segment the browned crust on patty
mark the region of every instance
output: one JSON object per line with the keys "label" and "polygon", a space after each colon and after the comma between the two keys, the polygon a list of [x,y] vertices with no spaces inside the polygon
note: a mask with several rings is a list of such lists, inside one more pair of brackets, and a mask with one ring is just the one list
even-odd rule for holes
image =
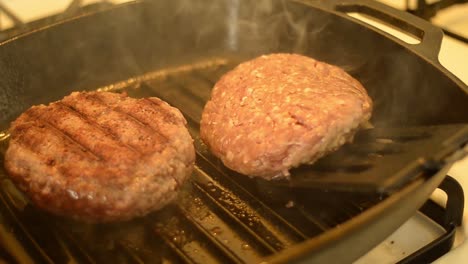
{"label": "browned crust on patty", "polygon": [[185,126],[186,122],[180,111],[157,98],[135,99],[122,94],[103,92],[75,92],[61,100],[47,105],[33,106],[12,123],[10,130],[11,138],[5,157],[5,168],[13,180],[37,206],[53,213],[93,222],[124,220],[143,215],[162,207],[175,198],[180,185],[188,178],[192,171],[195,157],[193,142]]}
{"label": "browned crust on patty", "polygon": [[250,176],[258,176],[270,179],[276,177],[288,176],[290,169],[304,163],[311,163],[331,151],[351,140],[357,128],[370,119],[372,107],[372,102],[363,86],[355,79],[338,67],[303,56],[294,54],[272,54],[259,57],[241,64],[223,76],[215,85],[210,98],[203,111],[201,123],[201,138],[213,153],[220,158],[227,167]]}

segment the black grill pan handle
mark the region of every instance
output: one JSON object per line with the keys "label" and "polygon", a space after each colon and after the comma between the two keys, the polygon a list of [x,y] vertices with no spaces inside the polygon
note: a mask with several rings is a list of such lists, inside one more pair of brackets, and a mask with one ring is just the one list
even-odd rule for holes
{"label": "black grill pan handle", "polygon": [[438,56],[443,36],[443,32],[441,29],[422,19],[406,12],[393,8],[373,0],[328,0],[326,1],[320,1],[320,5],[324,8],[329,9],[329,11],[343,13],[353,13],[353,12],[372,17],[398,29],[420,40],[420,44],[409,44],[385,32],[381,32],[388,37],[391,38],[415,53],[433,63],[438,64]]}

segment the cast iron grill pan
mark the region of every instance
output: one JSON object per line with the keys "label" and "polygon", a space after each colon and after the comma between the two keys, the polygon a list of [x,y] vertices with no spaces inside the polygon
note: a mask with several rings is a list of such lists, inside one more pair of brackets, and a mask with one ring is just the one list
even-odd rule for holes
{"label": "cast iron grill pan", "polygon": [[[10,253],[5,253],[8,258],[20,262],[31,259],[37,262],[49,262],[62,263],[73,261],[81,263],[111,262],[120,263],[171,263],[175,262],[198,263],[254,263],[296,244],[317,236],[343,223],[383,200],[390,191],[416,176],[424,163],[421,158],[425,152],[434,153],[444,142],[464,126],[453,125],[364,130],[358,133],[355,142],[326,157],[314,165],[301,167],[292,171],[292,181],[269,182],[240,175],[224,167],[220,161],[209,153],[199,138],[199,121],[204,104],[208,98],[214,83],[219,77],[238,63],[234,60],[218,58],[189,65],[161,70],[98,89],[125,92],[134,97],[158,96],[179,108],[187,118],[189,130],[195,140],[197,160],[193,175],[176,202],[146,217],[123,223],[107,224],[85,224],[50,215],[33,207],[14,186],[2,170],[1,184],[0,231]],[[2,159],[8,141],[8,132],[3,132],[1,150]]]}
{"label": "cast iron grill pan", "polygon": [[[0,257],[11,262],[64,263],[68,262],[89,263],[209,263],[255,263],[263,260],[290,263],[302,259],[324,263],[352,261],[374,246],[411,216],[443,179],[450,163],[463,155],[462,147],[467,141],[467,87],[436,62],[442,33],[426,22],[366,0],[294,1],[255,0],[255,8],[247,1],[211,0],[208,7],[204,1],[175,0],[171,1],[143,1],[80,17],[0,44],[0,111],[0,130],[6,130],[10,122],[31,105],[54,101],[73,91],[102,89],[127,92],[133,97],[158,96],[181,110],[187,119],[190,132],[195,140],[197,159],[195,171],[176,202],[160,211],[130,222],[100,225],[85,224],[50,215],[33,207],[14,186],[1,168],[0,213]],[[205,149],[198,136],[200,115],[214,82],[224,73],[245,59],[271,52],[294,52],[304,54],[342,67],[362,82],[375,102],[373,121],[376,128],[358,132],[355,142],[324,158],[314,165],[294,170],[291,182],[266,182],[237,174],[227,169]],[[345,16],[347,11],[367,13],[421,38],[421,44],[410,45]],[[8,133],[0,133],[1,160],[8,143]],[[190,1],[192,8],[180,8]],[[305,31],[294,30],[303,24]]]}

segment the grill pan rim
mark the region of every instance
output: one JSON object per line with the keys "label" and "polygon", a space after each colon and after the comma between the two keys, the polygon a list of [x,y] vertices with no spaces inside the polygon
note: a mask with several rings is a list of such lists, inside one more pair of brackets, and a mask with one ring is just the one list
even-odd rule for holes
{"label": "grill pan rim", "polygon": [[[468,94],[468,84],[466,84],[441,64],[438,58],[429,58],[415,52],[410,48],[412,44],[407,43],[382,30],[379,29],[359,20],[349,16],[344,13],[332,8],[327,4],[322,1],[310,0],[290,0],[288,1],[299,3],[312,8],[319,9],[325,12],[330,13],[362,26],[379,34],[391,41],[397,43],[408,51],[412,53],[429,63],[443,73],[459,86],[464,92]],[[146,2],[150,2],[155,0],[135,0],[120,4],[101,10],[78,15],[74,17],[68,18],[43,27],[37,28],[25,33],[20,34],[4,41],[0,42],[0,47],[35,34],[52,29],[71,22],[77,20],[87,17],[93,16],[100,13],[104,13],[127,6],[131,6],[133,5],[137,6]],[[354,0],[352,1],[346,1],[357,4],[367,1],[363,0]],[[439,51],[441,47],[426,47],[438,50]],[[422,20],[421,18],[412,15],[413,19]],[[398,12],[404,12],[396,9],[394,10]],[[440,28],[440,31],[443,36],[443,32]],[[384,4],[377,3],[377,5],[382,5]],[[436,27],[430,24],[430,26],[436,28]],[[428,22],[423,20],[423,22],[428,23]]]}
{"label": "grill pan rim", "polygon": [[0,42],[0,47],[9,45],[11,43],[16,41],[20,41],[27,38],[32,35],[39,34],[45,31],[53,30],[53,28],[61,26],[87,17],[91,17],[101,13],[111,12],[109,11],[113,10],[123,8],[127,6],[138,5],[146,1],[151,1],[149,0],[134,0],[132,1],[123,3],[110,7],[103,10],[91,11],[71,17],[40,27],[38,27],[24,33],[21,33],[8,39],[4,40]]}
{"label": "grill pan rim", "polygon": [[[344,12],[345,9],[340,9],[340,7],[357,6],[369,7],[368,2],[370,0],[346,0],[341,4],[340,0],[333,0],[328,3],[324,3],[324,1],[308,0],[291,0],[291,1],[300,3],[310,7],[322,10],[325,12],[331,13],[373,31],[378,34],[406,49],[409,52],[414,54],[430,64],[438,70],[442,72],[454,82],[468,95],[468,84],[465,83],[440,63],[438,56],[431,58],[415,51],[414,46],[423,44],[424,43],[416,44],[410,44],[386,32],[358,19],[351,17]],[[370,4],[379,11],[382,6],[386,9],[391,9],[394,13],[398,14],[398,18],[404,21],[408,19],[415,20],[425,24],[438,35],[432,37],[441,38],[444,36],[443,30],[416,16],[404,13],[403,11],[395,9],[392,7],[386,6],[382,3],[377,2]],[[434,51],[439,55],[440,50],[440,46],[431,46],[432,43],[420,48],[422,48]],[[397,28],[403,32],[406,31],[398,26],[390,25]],[[356,9],[355,13],[360,13]],[[439,43],[443,42],[440,38]],[[386,22],[383,19],[382,22]]]}
{"label": "grill pan rim", "polygon": [[361,236],[363,233],[367,233],[371,230],[377,232],[382,230],[375,227],[369,228],[369,225],[376,225],[380,221],[385,221],[385,216],[389,210],[393,210],[406,200],[411,199],[413,195],[418,198],[419,201],[405,211],[406,216],[399,221],[395,228],[384,231],[385,235],[381,235],[382,239],[391,234],[395,229],[403,224],[408,219],[422,206],[427,199],[422,199],[421,197],[430,195],[444,179],[448,170],[451,166],[451,163],[432,176],[422,174],[413,181],[384,200],[344,223],[318,236],[296,245],[287,250],[281,252],[266,259],[267,262],[276,263],[302,263],[302,261],[312,261],[312,263],[326,263],[323,261],[332,259],[338,263],[355,261],[364,253],[373,248],[376,244],[368,243],[366,251],[347,250],[348,255],[341,261],[339,252],[336,248],[338,240],[348,239],[352,241],[344,242],[344,247],[349,249],[349,246],[358,243],[361,245],[365,243]]}

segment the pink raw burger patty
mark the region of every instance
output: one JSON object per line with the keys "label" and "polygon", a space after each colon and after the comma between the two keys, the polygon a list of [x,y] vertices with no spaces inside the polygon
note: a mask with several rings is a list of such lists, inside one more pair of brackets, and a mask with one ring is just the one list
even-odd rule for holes
{"label": "pink raw burger patty", "polygon": [[14,182],[37,206],[50,212],[90,222],[104,222],[124,220],[143,215],[166,205],[175,198],[180,187],[190,175],[194,165],[195,153],[192,139],[185,126],[186,122],[180,111],[158,98],[133,99],[123,94],[105,92],[75,92],[61,100],[50,104],[34,106],[27,110],[10,127],[11,139],[5,155],[5,168]]}
{"label": "pink raw burger patty", "polygon": [[226,166],[245,175],[262,177],[266,179],[288,177],[290,169],[305,163],[312,163],[326,154],[335,150],[352,139],[356,130],[371,117],[372,102],[363,86],[355,79],[338,67],[303,56],[294,54],[269,54],[243,63],[224,75],[214,86],[211,96],[203,111],[201,123],[201,138],[213,153],[222,160]]}

